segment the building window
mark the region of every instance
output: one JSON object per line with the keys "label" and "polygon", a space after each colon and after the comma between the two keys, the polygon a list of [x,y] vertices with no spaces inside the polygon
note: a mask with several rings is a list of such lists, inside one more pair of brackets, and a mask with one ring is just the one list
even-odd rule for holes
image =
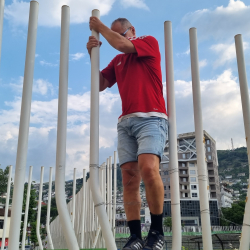
{"label": "building window", "polygon": [[185,159],[186,159],[186,154],[182,154],[182,158]]}
{"label": "building window", "polygon": [[4,224],[4,220],[0,220],[0,229],[3,229]]}
{"label": "building window", "polygon": [[193,190],[197,190],[197,185],[191,185],[191,189]]}
{"label": "building window", "polygon": [[169,165],[168,163],[163,163],[162,166],[162,168],[168,169]]}
{"label": "building window", "polygon": [[168,175],[168,171],[164,171],[164,175]]}
{"label": "building window", "polygon": [[166,190],[166,186],[164,186],[164,190]]}
{"label": "building window", "polygon": [[193,163],[189,163],[189,167],[195,167],[195,164]]}
{"label": "building window", "polygon": [[208,159],[211,160],[212,158],[212,156],[210,155],[208,155]]}
{"label": "building window", "polygon": [[164,197],[167,198],[167,194],[164,194]]}
{"label": "building window", "polygon": [[186,164],[184,163],[182,163],[182,167],[186,167]]}
{"label": "building window", "polygon": [[190,181],[192,182],[196,182],[196,177],[190,177]]}
{"label": "building window", "polygon": [[210,152],[211,150],[211,148],[209,147],[207,147],[207,151]]}
{"label": "building window", "polygon": [[162,178],[162,181],[165,182],[166,182],[166,178]]}
{"label": "building window", "polygon": [[169,193],[169,198],[171,198],[171,193]]}
{"label": "building window", "polygon": [[182,174],[187,174],[185,170],[184,171],[183,169]]}
{"label": "building window", "polygon": [[210,140],[207,140],[207,145],[211,144],[210,143]]}
{"label": "building window", "polygon": [[191,175],[196,174],[196,171],[194,170],[190,170],[190,174],[193,174]]}
{"label": "building window", "polygon": [[186,178],[183,178],[183,182],[186,182]]}
{"label": "building window", "polygon": [[192,197],[198,197],[198,194],[196,193],[192,193]]}
{"label": "building window", "polygon": [[185,197],[188,197],[188,193],[185,193]]}
{"label": "building window", "polygon": [[168,177],[168,182],[170,182],[170,177]]}

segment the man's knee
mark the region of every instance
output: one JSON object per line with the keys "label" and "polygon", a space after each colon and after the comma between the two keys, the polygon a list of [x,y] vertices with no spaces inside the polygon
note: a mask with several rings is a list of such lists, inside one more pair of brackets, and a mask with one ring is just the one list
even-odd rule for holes
{"label": "man's knee", "polygon": [[144,157],[141,157],[141,161],[139,161],[139,166],[142,178],[145,184],[150,184],[154,182],[159,180],[159,161],[157,157],[158,156],[144,155]]}
{"label": "man's knee", "polygon": [[139,172],[138,171],[128,170],[123,170],[122,173],[122,182],[124,190],[128,191],[130,190],[132,191],[138,189],[140,185],[141,177]]}

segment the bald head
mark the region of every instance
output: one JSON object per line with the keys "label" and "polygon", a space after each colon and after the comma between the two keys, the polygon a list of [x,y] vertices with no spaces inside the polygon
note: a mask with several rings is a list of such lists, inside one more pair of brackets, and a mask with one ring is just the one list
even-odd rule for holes
{"label": "bald head", "polygon": [[114,20],[111,25],[111,27],[118,22],[120,23],[123,29],[127,29],[133,25],[125,18],[119,18],[115,20]]}

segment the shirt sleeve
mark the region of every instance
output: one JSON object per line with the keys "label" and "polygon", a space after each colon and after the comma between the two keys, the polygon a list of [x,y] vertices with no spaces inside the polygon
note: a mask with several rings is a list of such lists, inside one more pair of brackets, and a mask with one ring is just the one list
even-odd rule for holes
{"label": "shirt sleeve", "polygon": [[150,36],[141,36],[143,37],[139,37],[133,40],[133,38],[131,41],[133,44],[137,52],[139,58],[140,57],[158,57],[160,53],[159,51],[159,47],[158,42],[154,37]]}
{"label": "shirt sleeve", "polygon": [[114,61],[115,57],[109,64],[106,68],[104,68],[101,72],[104,78],[108,80],[109,84],[109,86],[107,87],[111,88],[116,82],[116,78],[114,66]]}

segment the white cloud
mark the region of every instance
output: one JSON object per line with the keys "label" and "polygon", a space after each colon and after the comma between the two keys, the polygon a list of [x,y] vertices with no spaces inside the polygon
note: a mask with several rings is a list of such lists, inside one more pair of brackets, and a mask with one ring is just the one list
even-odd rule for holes
{"label": "white cloud", "polygon": [[207,9],[198,10],[194,12],[186,14],[183,18],[181,22],[183,29],[187,30],[192,27],[196,27],[197,29],[198,37],[205,39],[210,37],[214,37],[216,39],[228,40],[229,39],[231,40],[234,35],[239,34],[244,34],[244,36],[250,36],[249,22],[250,10],[250,6],[245,5],[244,1],[236,0],[230,0],[227,7],[222,6],[218,7],[213,10]]}
{"label": "white cloud", "polygon": [[206,66],[207,66],[207,61],[205,58],[203,61],[202,59],[199,63],[199,67],[202,68]]}
{"label": "white cloud", "polygon": [[40,63],[42,66],[55,67],[59,66],[57,65],[59,64],[55,64],[48,62],[44,61],[46,60],[41,60]]}
{"label": "white cloud", "polygon": [[141,8],[142,9],[149,10],[148,6],[146,5],[145,0],[121,0],[121,4],[126,8],[131,7]]}
{"label": "white cloud", "polygon": [[[90,1],[86,0],[44,0],[39,2],[39,15],[38,24],[42,26],[47,26],[52,27],[61,25],[61,6],[66,5],[70,6],[70,17],[71,23],[80,23],[87,22],[90,16],[93,9],[99,9],[101,16],[106,15],[109,13],[115,0],[94,0]],[[9,20],[15,25],[27,25],[28,23],[29,9],[30,3],[19,0],[15,0],[10,4],[5,6],[5,17]]]}
{"label": "white cloud", "polygon": [[42,95],[46,95],[49,90],[52,96],[54,93],[53,85],[49,82],[47,80],[39,79],[34,82],[33,91],[35,93],[41,94]]}
{"label": "white cloud", "polygon": [[[29,134],[29,148],[28,152],[27,165],[39,166],[43,165],[47,167],[55,165],[57,116],[58,108],[58,99],[53,99],[49,101],[40,101],[36,100],[32,101]],[[80,174],[83,167],[88,168],[89,162],[89,134],[90,92],[86,92],[82,94],[68,96],[67,143],[66,176],[70,175],[73,167],[78,168]],[[121,103],[119,94],[114,94],[107,90],[100,93],[100,161],[104,161],[108,156],[113,154],[117,137],[116,130],[117,119],[121,112]],[[3,166],[10,164],[15,165],[15,161],[17,145],[19,123],[20,117],[21,98],[19,97],[10,102],[5,102],[5,108],[0,111],[0,156]],[[45,94],[44,85],[50,86],[47,81],[40,79],[36,81],[43,84],[39,91]],[[39,176],[39,170],[35,175]]]}
{"label": "white cloud", "polygon": [[[205,80],[201,80],[201,97],[202,105],[203,127],[217,142],[217,149],[228,149],[228,142],[229,144],[232,137],[236,147],[245,146],[244,129],[243,124],[241,102],[239,86],[236,79],[232,74],[231,70],[226,70],[215,79]],[[179,80],[175,82],[176,94],[176,101],[177,123],[178,133],[182,133],[194,131],[193,107],[192,92],[192,84],[193,83]]]}
{"label": "white cloud", "polygon": [[71,60],[74,61],[78,61],[85,56],[85,53],[83,53],[77,52],[79,53],[71,54],[70,53]]}
{"label": "white cloud", "polygon": [[[235,45],[234,43],[230,44],[224,44],[220,43],[220,44],[213,45],[209,48],[218,55],[218,59],[214,62],[214,67],[216,67],[223,66],[225,63],[230,62],[233,60],[236,60],[236,54]],[[249,47],[247,42],[244,42],[243,45],[244,46],[244,50],[248,49]]]}

